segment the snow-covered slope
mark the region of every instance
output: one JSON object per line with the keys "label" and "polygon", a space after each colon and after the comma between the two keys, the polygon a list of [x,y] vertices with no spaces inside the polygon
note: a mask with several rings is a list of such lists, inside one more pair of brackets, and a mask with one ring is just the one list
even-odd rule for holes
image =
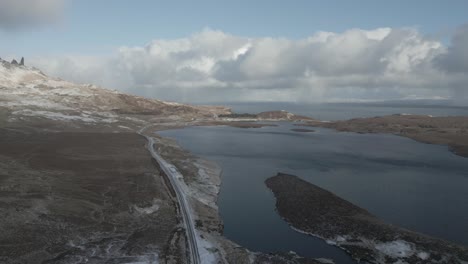
{"label": "snow-covered slope", "polygon": [[14,116],[37,116],[57,120],[78,120],[89,123],[96,122],[112,123],[117,121],[117,117],[133,115],[142,115],[163,118],[178,118],[182,119],[209,118],[222,114],[229,113],[229,109],[221,107],[199,107],[145,98],[126,94],[111,90],[105,89],[92,85],[76,84],[47,76],[39,70],[31,67],[16,65],[0,60],[0,106],[9,109]]}

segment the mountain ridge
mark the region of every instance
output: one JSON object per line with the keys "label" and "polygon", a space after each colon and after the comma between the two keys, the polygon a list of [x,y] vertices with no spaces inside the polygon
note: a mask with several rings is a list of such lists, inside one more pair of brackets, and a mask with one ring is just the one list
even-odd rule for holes
{"label": "mountain ridge", "polygon": [[92,84],[77,84],[57,78],[49,77],[38,69],[31,67],[10,63],[0,59],[0,106],[9,110],[14,117],[25,119],[32,117],[37,117],[53,119],[81,121],[87,123],[96,122],[115,123],[119,121],[119,117],[133,116],[147,121],[149,115],[153,118],[170,118],[179,120],[212,119],[224,114],[231,114],[231,109],[221,106],[195,106],[146,98],[100,87]]}

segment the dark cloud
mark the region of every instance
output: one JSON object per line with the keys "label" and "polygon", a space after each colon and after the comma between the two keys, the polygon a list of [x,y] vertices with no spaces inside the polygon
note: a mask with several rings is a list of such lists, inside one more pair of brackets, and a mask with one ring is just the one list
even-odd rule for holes
{"label": "dark cloud", "polygon": [[440,55],[435,61],[439,68],[448,72],[455,73],[461,73],[468,74],[468,24],[465,24],[457,29],[452,39],[451,44],[446,53]]}
{"label": "dark cloud", "polygon": [[41,25],[55,22],[62,15],[65,0],[0,0],[0,29],[11,31],[27,28],[41,26]]}

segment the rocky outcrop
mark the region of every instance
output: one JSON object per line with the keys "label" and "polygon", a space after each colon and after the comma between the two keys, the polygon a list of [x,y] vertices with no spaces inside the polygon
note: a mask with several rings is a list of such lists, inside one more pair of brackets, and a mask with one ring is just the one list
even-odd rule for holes
{"label": "rocky outcrop", "polygon": [[18,65],[23,66],[25,65],[25,61],[23,56],[18,64],[18,61],[15,59],[13,59],[9,64],[8,61],[4,61],[1,57],[0,59],[0,62],[12,65],[16,65],[16,66]]}

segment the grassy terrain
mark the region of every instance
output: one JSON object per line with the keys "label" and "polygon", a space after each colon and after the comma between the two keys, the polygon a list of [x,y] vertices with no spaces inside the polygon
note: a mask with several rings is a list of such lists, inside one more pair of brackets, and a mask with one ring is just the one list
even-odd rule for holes
{"label": "grassy terrain", "polygon": [[0,263],[84,263],[86,258],[92,263],[154,262],[158,259],[177,259],[184,263],[184,236],[179,231],[176,208],[163,180],[146,149],[144,138],[134,133],[59,132],[53,133],[31,129],[22,129],[8,130],[0,128],[0,216]]}

